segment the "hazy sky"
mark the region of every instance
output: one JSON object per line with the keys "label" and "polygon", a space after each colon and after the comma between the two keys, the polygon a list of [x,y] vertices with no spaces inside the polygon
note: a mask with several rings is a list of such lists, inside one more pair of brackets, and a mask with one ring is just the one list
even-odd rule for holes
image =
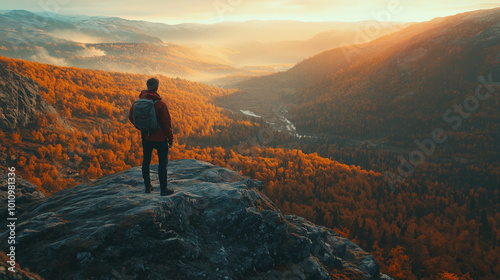
{"label": "hazy sky", "polygon": [[14,1],[1,1],[0,10],[23,9],[34,11],[49,11],[64,14],[77,14],[109,16],[115,16],[130,19],[138,19],[173,24],[187,22],[212,23],[225,21],[268,20],[333,21],[389,20],[394,21],[425,21],[433,18],[451,15],[467,11],[500,7],[500,2],[495,0],[354,0],[18,0]]}

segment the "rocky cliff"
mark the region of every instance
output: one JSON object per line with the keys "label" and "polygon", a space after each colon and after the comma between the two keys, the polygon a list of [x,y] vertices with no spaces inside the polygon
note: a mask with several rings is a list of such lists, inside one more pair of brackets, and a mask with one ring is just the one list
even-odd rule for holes
{"label": "rocky cliff", "polygon": [[[260,190],[262,183],[246,178],[235,172],[196,160],[182,160],[169,162],[169,186],[176,191],[172,196],[159,197],[158,186],[152,194],[144,194],[140,166],[55,194],[50,197],[26,200],[19,205],[16,254],[20,264],[47,279],[288,279],[391,279],[380,274],[378,265],[372,256],[347,239],[326,228],[315,225],[300,217],[283,215]],[[6,240],[8,232],[0,234],[0,240]]]}
{"label": "rocky cliff", "polygon": [[72,129],[68,122],[61,118],[54,107],[47,103],[39,93],[41,86],[31,79],[27,77],[20,75],[9,69],[0,62],[0,128],[6,130],[14,130],[17,128],[25,127],[34,122],[39,116],[43,116],[50,114],[54,116],[57,123],[66,129]]}

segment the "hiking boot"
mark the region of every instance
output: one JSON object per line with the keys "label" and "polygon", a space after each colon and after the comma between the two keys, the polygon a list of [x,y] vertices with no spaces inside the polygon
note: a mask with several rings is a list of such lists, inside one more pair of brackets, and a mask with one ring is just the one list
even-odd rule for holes
{"label": "hiking boot", "polygon": [[166,196],[170,195],[174,193],[174,190],[169,189],[167,188],[166,190],[162,190],[160,194],[162,196]]}
{"label": "hiking boot", "polygon": [[152,185],[150,184],[148,185],[146,185],[145,188],[145,193],[149,193],[153,191],[154,189]]}

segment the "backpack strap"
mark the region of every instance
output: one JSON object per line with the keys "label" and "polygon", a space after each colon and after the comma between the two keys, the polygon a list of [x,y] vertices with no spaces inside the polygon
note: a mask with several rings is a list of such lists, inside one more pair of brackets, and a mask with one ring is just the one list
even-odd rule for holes
{"label": "backpack strap", "polygon": [[[160,102],[160,99],[159,99],[154,101],[153,102],[153,109],[155,105],[159,100]],[[148,129],[148,137],[150,135],[150,131]],[[157,120],[158,124],[159,125],[160,125],[158,121]],[[155,110],[156,112],[156,109]]]}

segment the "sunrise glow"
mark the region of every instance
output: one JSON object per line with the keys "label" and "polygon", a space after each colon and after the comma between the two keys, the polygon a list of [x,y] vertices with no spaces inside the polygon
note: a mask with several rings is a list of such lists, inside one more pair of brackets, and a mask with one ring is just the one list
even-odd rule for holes
{"label": "sunrise glow", "polygon": [[113,16],[135,20],[145,20],[170,24],[189,23],[214,23],[226,21],[273,20],[293,20],[310,22],[319,21],[353,21],[374,20],[408,22],[417,22],[426,21],[436,17],[442,17],[468,11],[498,7],[500,3],[477,0],[454,0],[438,1],[426,0],[420,1],[398,0],[376,0],[372,1],[352,0],[348,1],[342,0],[318,0],[314,1],[294,0],[251,1],[243,0],[222,0],[208,1],[204,0],[178,1],[164,1],[158,0],[150,1],[145,5],[140,2],[131,0],[119,1],[114,0],[105,2],[97,0],[83,1],[52,1],[48,4],[44,1],[25,0],[1,4],[3,10],[18,9],[24,9],[36,12],[47,11],[62,14],[78,14],[106,16]]}

